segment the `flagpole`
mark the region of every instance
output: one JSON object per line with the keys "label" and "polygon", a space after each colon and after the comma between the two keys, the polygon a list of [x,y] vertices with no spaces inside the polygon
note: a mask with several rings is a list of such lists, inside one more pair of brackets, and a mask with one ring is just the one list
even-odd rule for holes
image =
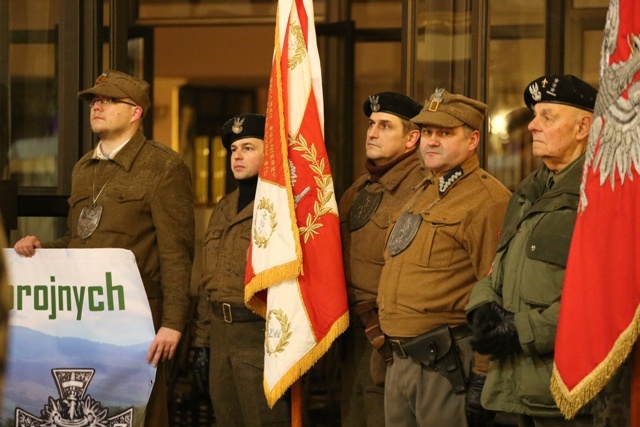
{"label": "flagpole", "polygon": [[298,379],[292,384],[291,389],[291,427],[302,427],[303,423],[302,410],[302,386],[301,379]]}

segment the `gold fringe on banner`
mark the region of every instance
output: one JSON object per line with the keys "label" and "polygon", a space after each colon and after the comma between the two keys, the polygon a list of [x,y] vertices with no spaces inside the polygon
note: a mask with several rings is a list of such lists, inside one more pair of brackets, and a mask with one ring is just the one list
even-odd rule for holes
{"label": "gold fringe on banner", "polygon": [[606,358],[571,390],[568,389],[554,363],[550,386],[551,392],[558,407],[567,420],[574,418],[578,411],[599,393],[630,354],[637,339],[640,326],[640,307],[638,307],[631,323],[619,336]]}
{"label": "gold fringe on banner", "polygon": [[322,340],[317,343],[313,348],[300,359],[300,361],[295,363],[289,371],[284,374],[270,391],[266,381],[262,382],[269,407],[272,408],[278,400],[288,389],[288,388],[313,366],[329,349],[335,339],[347,329],[349,322],[349,313],[348,311],[332,324],[331,328]]}

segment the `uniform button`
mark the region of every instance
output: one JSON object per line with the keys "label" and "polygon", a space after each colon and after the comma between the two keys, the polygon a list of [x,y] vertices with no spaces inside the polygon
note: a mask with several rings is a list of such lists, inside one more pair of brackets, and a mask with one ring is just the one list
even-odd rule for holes
{"label": "uniform button", "polygon": [[536,249],[536,246],[535,245],[531,245],[530,251],[531,250],[533,253]]}
{"label": "uniform button", "polygon": [[517,233],[519,233],[523,230],[522,229],[521,227],[517,229]]}

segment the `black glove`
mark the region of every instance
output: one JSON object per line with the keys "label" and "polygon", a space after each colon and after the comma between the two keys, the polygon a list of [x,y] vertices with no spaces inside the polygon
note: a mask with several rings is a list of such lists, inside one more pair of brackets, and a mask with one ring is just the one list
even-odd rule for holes
{"label": "black glove", "polygon": [[483,408],[481,404],[481,394],[487,376],[476,373],[472,371],[469,376],[467,392],[465,398],[465,409],[467,421],[469,427],[485,427],[495,418],[495,412]]}
{"label": "black glove", "polygon": [[[472,348],[480,354],[490,354],[494,358],[501,359],[509,355],[522,351],[517,330],[514,321],[514,313],[507,311],[499,305],[493,302],[488,305],[493,314],[487,314],[490,319],[489,323],[494,323],[496,318],[502,319],[493,329],[486,332],[485,328],[480,334],[476,334],[471,341]],[[473,320],[475,322],[475,315]]]}
{"label": "black glove", "polygon": [[468,314],[468,322],[469,326],[475,335],[479,336],[489,332],[497,327],[502,320],[502,318],[497,310],[493,306],[500,307],[494,302],[490,302],[481,305]]}
{"label": "black glove", "polygon": [[208,382],[209,384],[209,371],[210,349],[207,347],[196,347],[194,350],[194,355],[193,368],[195,380],[198,389],[201,394],[207,395],[209,392]]}

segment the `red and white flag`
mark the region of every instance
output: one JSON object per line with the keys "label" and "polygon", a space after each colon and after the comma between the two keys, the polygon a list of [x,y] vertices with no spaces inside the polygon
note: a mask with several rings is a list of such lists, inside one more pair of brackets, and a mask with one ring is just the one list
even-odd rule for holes
{"label": "red and white flag", "polygon": [[348,327],[348,307],[340,241],[338,212],[329,162],[324,143],[323,97],[320,65],[316,39],[312,0],[279,0],[275,36],[275,47],[268,96],[264,144],[264,159],[260,171],[254,206],[252,234],[246,273],[245,303],[266,318],[264,383],[265,393],[270,406],[328,350],[332,343]]}
{"label": "red and white flag", "polygon": [[635,0],[611,0],[607,16],[600,67],[600,86],[596,102],[583,173],[580,205],[568,261],[561,303],[555,349],[555,364],[551,382],[551,389],[555,400],[564,415],[569,419],[605,386],[613,374],[630,354],[637,339],[640,324],[640,89],[640,4]]}

